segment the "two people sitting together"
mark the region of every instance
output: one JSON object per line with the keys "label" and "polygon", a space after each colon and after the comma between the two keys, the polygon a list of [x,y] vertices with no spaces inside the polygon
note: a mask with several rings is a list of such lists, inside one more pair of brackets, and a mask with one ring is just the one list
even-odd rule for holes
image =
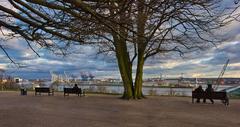
{"label": "two people sitting together", "polygon": [[[214,91],[213,87],[212,89],[212,84],[208,84],[206,90],[205,91],[203,90],[201,85],[193,91],[197,92],[202,93],[206,95],[203,100],[203,103],[206,103],[206,99],[209,99],[213,105],[214,102],[212,98],[212,94]],[[195,102],[200,103],[200,98],[197,98],[197,101]]]}

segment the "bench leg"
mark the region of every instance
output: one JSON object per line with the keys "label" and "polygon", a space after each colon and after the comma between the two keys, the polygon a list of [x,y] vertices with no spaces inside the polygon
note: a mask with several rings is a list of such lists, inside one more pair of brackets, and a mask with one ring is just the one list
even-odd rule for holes
{"label": "bench leg", "polygon": [[83,97],[84,96],[86,95],[86,91],[84,89],[82,92]]}
{"label": "bench leg", "polygon": [[225,105],[228,106],[229,104],[229,99],[227,97],[225,100]]}

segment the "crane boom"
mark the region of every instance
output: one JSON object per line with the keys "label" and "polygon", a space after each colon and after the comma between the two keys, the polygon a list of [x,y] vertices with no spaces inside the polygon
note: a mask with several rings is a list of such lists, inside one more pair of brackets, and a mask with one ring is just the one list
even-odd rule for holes
{"label": "crane boom", "polygon": [[220,82],[222,78],[222,77],[224,74],[230,60],[228,59],[222,69],[216,81],[216,87],[214,89],[216,90],[220,84]]}

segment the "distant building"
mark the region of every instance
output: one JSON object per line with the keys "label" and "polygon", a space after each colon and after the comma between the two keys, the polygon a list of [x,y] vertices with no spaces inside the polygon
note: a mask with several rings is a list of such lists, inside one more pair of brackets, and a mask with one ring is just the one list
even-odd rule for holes
{"label": "distant building", "polygon": [[214,85],[224,85],[239,86],[240,84],[240,78],[224,78],[220,79],[220,82],[221,83],[217,84],[217,78],[196,78],[198,79],[194,78],[171,78],[162,80],[159,78],[150,78],[144,81],[144,83],[148,84],[151,82],[152,82],[152,84],[158,83],[156,84],[166,86],[172,85],[185,86],[192,86],[201,85],[205,85],[210,82]]}
{"label": "distant building", "polygon": [[24,80],[19,77],[14,77],[14,82],[16,83],[20,83]]}

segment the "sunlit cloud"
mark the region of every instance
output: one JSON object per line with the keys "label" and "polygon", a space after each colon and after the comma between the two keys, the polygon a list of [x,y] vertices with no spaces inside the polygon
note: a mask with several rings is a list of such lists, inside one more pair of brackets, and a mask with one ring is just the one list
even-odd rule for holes
{"label": "sunlit cloud", "polygon": [[0,64],[0,69],[6,70],[7,69],[7,65],[5,64]]}

